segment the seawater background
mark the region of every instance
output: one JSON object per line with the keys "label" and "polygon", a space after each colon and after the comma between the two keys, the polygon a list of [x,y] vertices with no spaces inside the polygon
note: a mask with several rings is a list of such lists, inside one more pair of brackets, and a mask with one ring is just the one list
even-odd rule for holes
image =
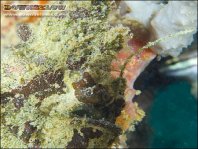
{"label": "seawater background", "polygon": [[152,134],[150,138],[150,142],[149,147],[154,148],[166,147],[167,148],[197,148],[197,101],[193,95],[192,95],[190,90],[191,88],[190,84],[186,81],[178,81],[173,83],[162,89],[159,89],[154,96],[154,100],[151,107],[150,111],[148,114],[148,122],[152,130]]}
{"label": "seawater background", "polygon": [[130,148],[198,148],[197,141],[197,100],[191,93],[191,84],[187,80],[180,78],[174,77],[170,77],[160,73],[158,71],[164,62],[164,60],[160,61],[154,60],[140,75],[135,82],[134,87],[135,89],[139,89],[143,92],[132,100],[138,103],[141,108],[145,111],[146,115],[142,122],[135,126],[135,132],[129,132],[127,135],[127,143]]}

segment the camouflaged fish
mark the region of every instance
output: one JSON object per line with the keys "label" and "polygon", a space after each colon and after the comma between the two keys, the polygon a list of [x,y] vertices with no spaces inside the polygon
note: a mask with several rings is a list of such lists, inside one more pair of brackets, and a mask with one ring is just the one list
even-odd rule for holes
{"label": "camouflaged fish", "polygon": [[121,76],[121,69],[128,56],[144,45],[144,41],[133,38],[131,40],[131,30],[126,25],[110,23],[109,14],[115,9],[116,3],[109,1],[65,1],[60,3],[66,5],[66,10],[62,11],[51,11],[49,14],[54,17],[43,17],[33,23],[17,23],[16,28],[16,33],[21,43],[2,51],[1,70],[1,146],[5,148],[93,148],[97,147],[104,148],[111,147],[119,143],[120,136],[127,130],[131,128],[144,117],[144,113],[132,99],[138,92],[133,87],[134,82],[137,77],[146,66],[155,56],[151,49],[146,49],[140,54],[131,58]]}

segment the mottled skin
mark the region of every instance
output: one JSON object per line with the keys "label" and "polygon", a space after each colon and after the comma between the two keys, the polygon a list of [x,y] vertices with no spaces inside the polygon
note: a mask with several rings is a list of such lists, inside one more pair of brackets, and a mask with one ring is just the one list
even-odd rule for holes
{"label": "mottled skin", "polygon": [[[38,71],[38,74],[33,73],[32,79],[28,81],[25,77],[20,79],[21,85],[1,93],[1,105],[2,109],[1,116],[1,122],[3,126],[3,146],[8,147],[12,146],[17,147],[32,147],[36,148],[45,147],[55,147],[78,148],[99,147],[106,148],[116,142],[120,134],[142,118],[143,114],[136,104],[132,103],[131,100],[135,93],[133,86],[134,81],[147,64],[156,56],[149,50],[145,50],[141,55],[133,57],[127,65],[122,78],[118,77],[120,73],[120,68],[131,52],[143,45],[133,41],[131,39],[129,45],[132,45],[133,50],[123,49],[124,39],[127,35],[127,28],[122,27],[113,27],[106,24],[107,15],[110,10],[110,2],[99,2],[93,1],[89,7],[83,3],[68,2],[71,6],[71,10],[69,10],[69,15],[59,17],[53,22],[41,20],[41,25],[45,25],[47,31],[42,34],[35,31],[30,32],[27,26],[22,25],[22,28],[26,28],[25,32],[18,31],[19,36],[26,46],[34,44],[30,49],[21,47],[15,47],[16,53],[20,60],[27,62],[28,67],[28,71],[25,70],[26,66],[21,65],[6,67],[5,71],[8,75],[18,73],[23,77],[23,73],[29,73],[33,70]],[[58,31],[56,21],[62,21],[63,18],[63,24],[67,27],[60,29],[64,39],[60,39],[58,35],[51,34]],[[62,49],[52,49],[44,46],[48,45],[47,41],[52,45],[58,44],[68,48]],[[64,34],[69,34],[73,40],[67,40],[65,44],[61,41],[68,37]],[[71,28],[80,22],[79,30]],[[41,41],[36,40],[41,35],[46,39]],[[38,49],[32,49],[36,45],[41,45]],[[74,5],[77,5],[79,9],[73,10]],[[100,22],[91,22],[93,18]],[[9,142],[9,137],[13,138],[13,142]],[[34,37],[36,41],[34,42],[29,35]],[[42,47],[42,41],[47,43]],[[87,19],[83,23],[81,19]],[[75,43],[79,40],[83,41],[79,43]],[[69,21],[64,22],[68,17]],[[28,37],[25,33],[29,33]],[[35,56],[37,61],[35,63]],[[57,51],[53,53],[53,50]]]}

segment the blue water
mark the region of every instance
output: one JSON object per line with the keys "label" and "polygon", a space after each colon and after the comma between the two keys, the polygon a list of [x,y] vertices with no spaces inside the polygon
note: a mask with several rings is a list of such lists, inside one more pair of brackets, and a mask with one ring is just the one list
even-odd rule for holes
{"label": "blue water", "polygon": [[152,134],[150,140],[150,147],[153,148],[197,148],[197,101],[194,96],[191,95],[190,90],[190,84],[187,82],[176,82],[171,84],[165,88],[161,89],[156,93],[154,101],[151,110],[148,114],[149,125],[151,126],[152,130]]}

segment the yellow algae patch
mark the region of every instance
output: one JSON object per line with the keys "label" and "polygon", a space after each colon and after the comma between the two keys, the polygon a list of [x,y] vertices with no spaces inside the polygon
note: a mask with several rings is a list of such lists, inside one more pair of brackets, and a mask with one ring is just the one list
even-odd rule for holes
{"label": "yellow algae patch", "polygon": [[133,125],[137,123],[138,122],[140,122],[145,115],[144,111],[143,110],[139,108],[137,103],[131,103],[127,102],[125,106],[121,112],[120,116],[117,117],[116,122],[117,125],[122,128],[123,131],[125,131],[129,129],[129,128],[133,128]]}

